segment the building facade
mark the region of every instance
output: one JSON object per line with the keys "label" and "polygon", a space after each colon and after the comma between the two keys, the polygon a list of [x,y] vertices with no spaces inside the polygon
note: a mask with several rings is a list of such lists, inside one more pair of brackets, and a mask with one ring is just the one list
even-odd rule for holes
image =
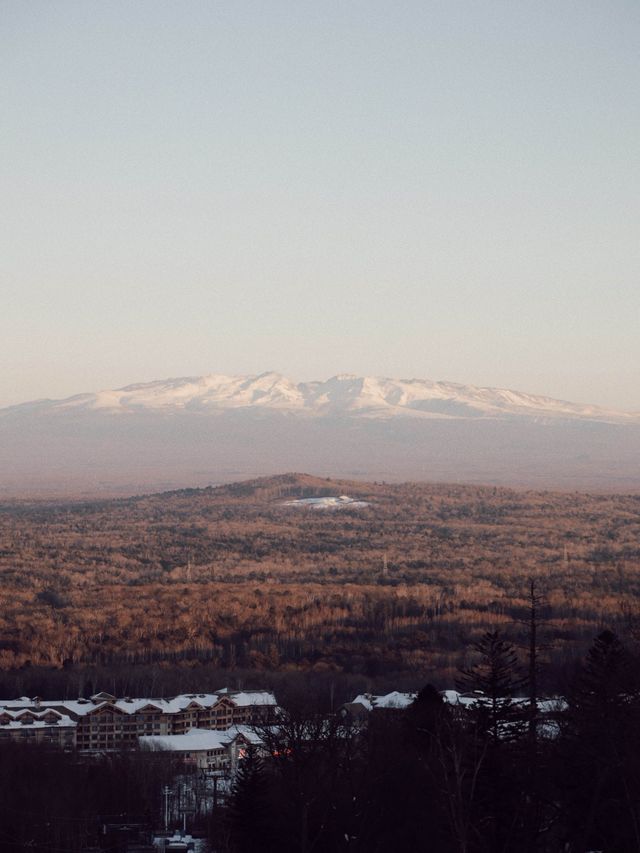
{"label": "building facade", "polygon": [[[169,699],[127,698],[119,699],[105,692],[71,701],[44,701],[27,697],[7,702],[0,701],[0,732],[37,731],[48,727],[50,733],[33,736],[33,741],[48,740],[86,752],[102,752],[137,746],[139,737],[182,735],[193,729],[225,731],[234,726],[264,724],[274,719],[277,712],[275,695],[266,691],[233,691],[226,689],[209,694],[183,694]],[[61,724],[61,718],[68,720],[68,724]],[[20,736],[27,740],[32,736]]]}

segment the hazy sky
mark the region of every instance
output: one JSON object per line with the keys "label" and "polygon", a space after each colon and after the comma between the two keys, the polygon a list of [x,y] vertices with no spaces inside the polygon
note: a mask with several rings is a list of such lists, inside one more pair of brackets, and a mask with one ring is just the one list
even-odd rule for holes
{"label": "hazy sky", "polygon": [[640,4],[635,0],[524,2],[517,0],[366,0],[226,0],[99,0],[0,0],[0,290],[0,405],[171,376],[277,370],[297,379],[325,378],[339,372],[432,378],[500,386],[640,410]]}

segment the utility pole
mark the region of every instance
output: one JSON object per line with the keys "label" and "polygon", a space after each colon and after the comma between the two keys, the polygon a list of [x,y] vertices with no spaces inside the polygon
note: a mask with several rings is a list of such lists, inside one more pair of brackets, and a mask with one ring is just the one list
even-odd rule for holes
{"label": "utility pole", "polygon": [[164,804],[164,829],[166,833],[168,831],[169,817],[169,799],[171,792],[169,786],[164,786],[163,790]]}

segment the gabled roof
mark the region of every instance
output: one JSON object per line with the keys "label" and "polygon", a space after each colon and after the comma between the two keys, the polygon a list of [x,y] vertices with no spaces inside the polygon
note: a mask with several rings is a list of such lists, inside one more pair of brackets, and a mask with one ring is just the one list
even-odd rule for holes
{"label": "gabled roof", "polygon": [[89,709],[86,713],[87,716],[95,716],[103,713],[109,713],[124,714],[123,710],[118,707],[115,703],[105,701],[100,703]]}
{"label": "gabled roof", "polygon": [[90,698],[92,702],[115,702],[117,698],[111,694],[104,692],[100,692],[93,695]]}
{"label": "gabled roof", "polygon": [[184,694],[167,699],[139,698],[128,698],[117,699],[107,692],[96,693],[89,699],[81,697],[75,700],[58,700],[36,701],[28,697],[21,697],[16,700],[0,700],[0,709],[5,708],[9,710],[27,709],[36,710],[50,708],[79,717],[94,713],[97,708],[108,707],[126,714],[132,714],[146,710],[169,714],[176,714],[188,709],[203,710],[215,707],[222,701],[239,707],[266,706],[276,707],[277,703],[274,694],[268,691],[236,691],[225,689],[212,693]]}
{"label": "gabled roof", "polygon": [[255,731],[252,727],[240,725],[236,725],[227,730],[225,734],[230,738],[230,742],[240,739],[257,746],[263,744],[263,740],[259,733]]}
{"label": "gabled roof", "polygon": [[34,712],[27,710],[20,710],[12,711],[5,709],[0,709],[0,720],[4,720],[0,725],[1,729],[16,729],[20,728],[25,724],[21,721],[26,718],[31,720],[29,727],[39,728],[64,727],[74,727],[78,724],[69,717],[51,709],[39,712]]}
{"label": "gabled roof", "polygon": [[126,705],[120,701],[117,703],[117,707],[122,709],[126,713],[135,713],[149,709],[154,711],[161,712],[166,710],[166,703],[162,700],[138,699],[133,701],[133,703],[126,703]]}

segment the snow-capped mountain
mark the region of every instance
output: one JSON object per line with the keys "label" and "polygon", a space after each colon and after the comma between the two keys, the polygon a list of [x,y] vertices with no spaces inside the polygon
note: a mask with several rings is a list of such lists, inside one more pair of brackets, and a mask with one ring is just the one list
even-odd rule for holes
{"label": "snow-capped mountain", "polygon": [[287,471],[306,471],[317,475],[365,479],[450,481],[569,488],[640,488],[640,415],[565,402],[519,392],[418,379],[405,380],[339,375],[326,380],[296,383],[274,372],[251,376],[210,375],[149,382],[57,400],[41,400],[0,409],[0,497],[18,495],[131,493],[225,482]]}
{"label": "snow-capped mountain", "polygon": [[403,416],[423,418],[525,418],[538,420],[573,419],[615,423],[640,423],[640,415],[610,410],[591,405],[582,405],[505,389],[483,388],[455,383],[417,379],[401,380],[376,377],[360,377],[348,374],[338,375],[327,380],[296,383],[278,373],[268,372],[259,375],[235,376],[212,374],[199,377],[177,378],[130,385],[119,389],[82,394],[65,399],[36,401],[0,410],[0,416],[27,411],[43,413],[69,410],[111,413],[172,412],[212,413],[230,409],[250,409],[294,412],[324,417],[361,416],[376,418]]}

